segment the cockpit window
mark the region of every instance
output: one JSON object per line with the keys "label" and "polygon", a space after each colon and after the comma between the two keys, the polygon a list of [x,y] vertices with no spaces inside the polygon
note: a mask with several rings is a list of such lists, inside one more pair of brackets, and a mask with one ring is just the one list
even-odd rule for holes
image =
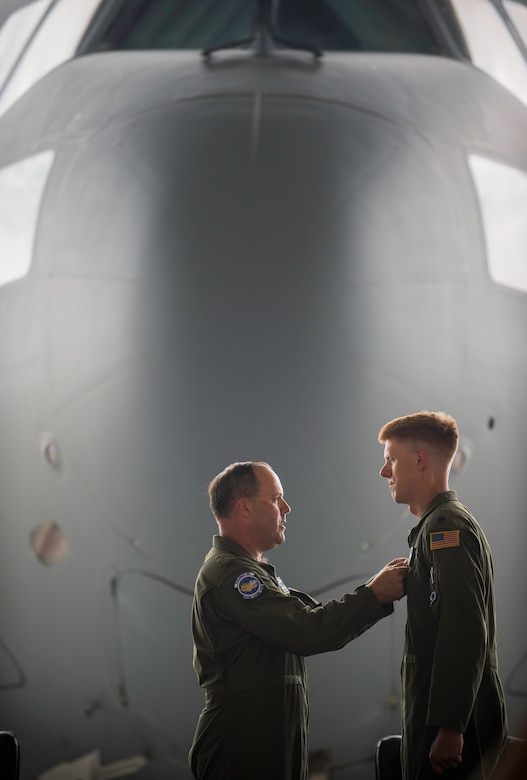
{"label": "cockpit window", "polygon": [[246,38],[251,35],[253,3],[248,0],[164,0],[126,0],[120,3],[103,3],[92,27],[88,30],[85,43],[81,45],[82,53],[93,51],[158,49],[201,49],[226,42]]}
{"label": "cockpit window", "polygon": [[442,53],[432,32],[417,3],[397,0],[369,0],[365,3],[358,0],[326,0],[322,2],[314,0],[281,3],[278,12],[278,26],[280,34],[298,45],[307,45],[324,50],[400,52],[435,54]]}
{"label": "cockpit window", "polygon": [[[304,0],[281,0],[272,12],[272,30],[276,37],[296,46],[324,51],[366,51],[447,54],[445,43],[433,28],[441,27],[442,3],[438,0],[421,4],[413,0]],[[249,40],[253,32],[253,23],[258,5],[256,0],[149,0],[125,0],[121,4],[111,3],[103,4],[78,53],[128,49],[205,49]]]}

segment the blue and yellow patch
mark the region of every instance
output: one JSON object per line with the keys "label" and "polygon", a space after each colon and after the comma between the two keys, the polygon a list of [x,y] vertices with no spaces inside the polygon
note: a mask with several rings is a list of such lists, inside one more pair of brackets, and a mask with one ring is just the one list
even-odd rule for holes
{"label": "blue and yellow patch", "polygon": [[264,586],[262,582],[254,572],[244,572],[238,576],[234,584],[234,587],[244,599],[253,599],[259,596],[264,591]]}
{"label": "blue and yellow patch", "polygon": [[280,576],[276,575],[276,579],[281,590],[285,595],[290,595],[290,591],[283,581]]}

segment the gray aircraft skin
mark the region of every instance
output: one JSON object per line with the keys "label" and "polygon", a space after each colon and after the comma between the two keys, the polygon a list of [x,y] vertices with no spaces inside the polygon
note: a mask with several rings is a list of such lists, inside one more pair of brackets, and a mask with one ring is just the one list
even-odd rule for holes
{"label": "gray aircraft skin", "polygon": [[[28,272],[0,287],[0,591],[0,728],[16,731],[22,746],[21,779],[30,780],[56,765],[99,750],[102,765],[144,755],[138,777],[150,780],[191,778],[186,756],[204,698],[192,669],[190,614],[193,581],[216,530],[205,492],[210,479],[232,461],[259,459],[275,467],[291,507],[285,544],[268,555],[284,581],[325,601],[355,588],[392,558],[408,554],[407,532],[416,522],[405,506],[395,506],[379,473],[384,458],[376,434],[387,419],[423,409],[446,409],[458,420],[462,441],[450,485],[475,514],[491,542],[495,567],[500,665],[512,734],[523,729],[527,691],[527,626],[525,622],[527,325],[527,291],[494,281],[489,271],[488,240],[474,176],[474,158],[488,160],[527,175],[527,107],[515,95],[467,61],[425,55],[327,52],[320,58],[305,50],[233,48],[204,57],[200,51],[112,51],[73,58],[38,80],[0,117],[0,175],[22,161],[36,160],[45,170]],[[376,740],[400,730],[399,672],[406,609],[402,600],[390,617],[340,651],[308,659],[311,709],[310,750],[328,752],[334,780],[372,780]]]}

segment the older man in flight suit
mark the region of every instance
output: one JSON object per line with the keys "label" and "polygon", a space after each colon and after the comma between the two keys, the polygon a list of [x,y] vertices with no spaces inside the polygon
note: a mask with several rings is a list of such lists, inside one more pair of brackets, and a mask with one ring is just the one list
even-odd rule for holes
{"label": "older man in flight suit", "polygon": [[287,587],[262,555],[285,541],[286,516],[290,509],[277,476],[268,464],[259,462],[234,463],[216,477],[209,486],[211,507],[220,531],[197,577],[192,616],[194,647],[194,667],[205,693],[205,707],[200,716],[189,758],[194,776],[200,780],[306,780],[308,768],[308,698],[304,656],[339,649],[394,610],[392,601],[402,598],[405,592],[406,559],[395,559],[353,594],[321,604],[306,594]]}
{"label": "older man in flight suit", "polygon": [[420,521],[409,534],[410,556],[407,591],[407,621],[402,673],[403,703],[402,771],[404,780],[428,780],[447,771],[449,780],[484,780],[492,769],[504,744],[507,727],[502,687],[498,676],[493,571],[490,547],[482,530],[467,508],[458,501],[455,491],[448,490],[448,477],[458,442],[457,424],[452,417],[443,413],[420,412],[388,422],[379,432],[379,441],[384,444],[385,463],[379,474],[387,479],[394,501],[407,504]]}

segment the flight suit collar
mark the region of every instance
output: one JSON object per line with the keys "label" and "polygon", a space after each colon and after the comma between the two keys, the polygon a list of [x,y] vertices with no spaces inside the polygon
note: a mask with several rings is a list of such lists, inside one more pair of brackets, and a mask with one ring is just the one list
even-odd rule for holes
{"label": "flight suit collar", "polygon": [[277,577],[275,567],[266,560],[257,561],[245,548],[230,538],[218,535],[214,535],[212,540],[213,546],[207,557],[213,556],[216,553],[221,552],[236,556],[243,558],[247,561],[247,566],[252,568],[259,567],[265,571],[277,580],[281,588],[283,584],[279,577]]}
{"label": "flight suit collar", "polygon": [[418,524],[411,529],[408,538],[408,543],[411,549],[414,547],[414,543],[419,533],[419,532],[428,516],[439,506],[444,503],[457,500],[457,496],[455,490],[450,490],[441,492],[434,497],[425,510]]}
{"label": "flight suit collar", "polygon": [[262,567],[275,576],[275,567],[265,560],[261,561],[257,561],[245,548],[231,538],[219,535],[214,535],[212,542],[213,546],[208,556],[214,555],[215,552],[221,552],[226,553],[244,558],[253,566],[258,566]]}
{"label": "flight suit collar", "polygon": [[214,535],[212,541],[213,550],[230,553],[238,556],[254,559],[246,549],[232,539],[231,538],[219,535]]}

